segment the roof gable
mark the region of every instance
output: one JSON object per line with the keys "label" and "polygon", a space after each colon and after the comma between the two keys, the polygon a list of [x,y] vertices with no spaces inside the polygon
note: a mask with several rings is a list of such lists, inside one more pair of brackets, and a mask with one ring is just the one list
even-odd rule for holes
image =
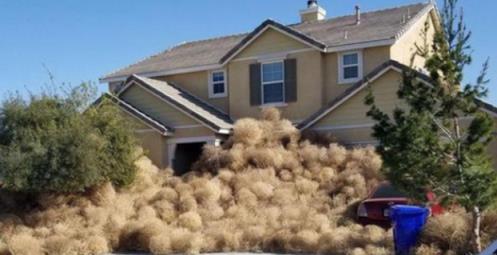
{"label": "roof gable", "polygon": [[281,55],[282,52],[286,53],[313,50],[317,50],[281,32],[270,27],[266,27],[268,28],[236,55],[233,56],[232,61],[237,60],[256,57],[256,58],[277,55]]}
{"label": "roof gable", "polygon": [[117,92],[118,97],[121,97],[131,86],[139,86],[145,89],[149,93],[158,98],[179,111],[219,134],[227,134],[231,132],[232,124],[233,122],[229,116],[211,105],[185,91],[178,87],[163,81],[154,80],[142,77],[136,75],[132,75],[127,79],[126,84],[121,90]]}
{"label": "roof gable", "polygon": [[[307,129],[332,112],[342,105],[369,85],[381,77],[386,73],[391,70],[401,73],[412,70],[411,68],[396,61],[390,60],[381,65],[367,75],[360,81],[356,83],[336,98],[332,100],[326,105],[296,126],[302,130]],[[482,107],[482,110],[496,117],[497,117],[497,107],[494,106],[480,99],[476,102]],[[417,79],[425,84],[430,85],[431,83],[431,78],[423,73],[416,71],[415,72]]]}
{"label": "roof gable", "polygon": [[257,40],[260,37],[269,29],[272,29],[280,33],[301,43],[313,48],[317,50],[324,51],[327,46],[323,43],[290,27],[281,24],[273,20],[268,19],[260,25],[250,33],[240,42],[236,45],[223,56],[220,61],[220,64],[224,64],[228,62]]}
{"label": "roof gable", "polygon": [[126,102],[157,120],[159,120],[175,129],[186,126],[195,126],[202,125],[201,123],[190,116],[178,110],[172,105],[166,102],[159,97],[150,92],[150,90],[143,86],[135,83],[133,85],[128,87],[124,92],[119,95],[120,99]]}
{"label": "roof gable", "polygon": [[104,100],[109,100],[117,106],[122,110],[142,123],[158,132],[162,135],[167,136],[174,132],[174,129],[159,121],[155,119],[124,101],[112,95],[106,93],[96,100],[92,105],[98,105]]}

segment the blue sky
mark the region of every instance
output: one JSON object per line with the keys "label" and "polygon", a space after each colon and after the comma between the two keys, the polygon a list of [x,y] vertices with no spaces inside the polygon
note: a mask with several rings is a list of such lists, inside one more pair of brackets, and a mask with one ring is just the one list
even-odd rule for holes
{"label": "blue sky", "polygon": [[[299,18],[298,11],[306,6],[306,0],[146,0],[139,1],[123,0],[87,0],[83,1],[37,0],[0,0],[0,97],[5,95],[8,91],[39,91],[41,87],[50,82],[46,69],[50,70],[58,83],[63,82],[75,84],[85,81],[97,81],[100,76],[181,42],[250,31],[267,18],[272,18],[285,24],[298,22]],[[467,70],[466,79],[475,79],[484,60],[490,56],[491,63],[489,78],[493,81],[490,85],[491,94],[487,101],[497,104],[497,87],[491,84],[497,84],[497,35],[495,11],[497,7],[497,0],[460,0],[461,5],[465,8],[466,22],[473,32],[474,65]],[[359,4],[364,11],[386,8],[421,1],[411,0],[320,0],[319,2],[328,12],[328,16],[337,16],[353,13],[354,5]],[[105,91],[105,84],[100,84],[101,91]]]}

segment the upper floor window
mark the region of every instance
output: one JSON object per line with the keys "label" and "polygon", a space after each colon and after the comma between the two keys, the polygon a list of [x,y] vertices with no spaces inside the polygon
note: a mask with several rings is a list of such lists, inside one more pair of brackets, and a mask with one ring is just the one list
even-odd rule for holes
{"label": "upper floor window", "polygon": [[351,83],[359,81],[362,77],[362,52],[358,51],[353,52],[346,52],[339,55],[339,83]]}
{"label": "upper floor window", "polygon": [[223,70],[217,70],[219,71],[214,71],[210,72],[209,79],[209,97],[212,98],[225,97],[227,94],[227,87],[226,85],[227,81],[226,76],[226,72]]}
{"label": "upper floor window", "polygon": [[262,96],[262,104],[267,104],[282,103],[285,101],[284,96],[284,65],[283,61],[277,61],[279,62],[263,63],[261,65],[261,70],[262,90],[261,88]]}

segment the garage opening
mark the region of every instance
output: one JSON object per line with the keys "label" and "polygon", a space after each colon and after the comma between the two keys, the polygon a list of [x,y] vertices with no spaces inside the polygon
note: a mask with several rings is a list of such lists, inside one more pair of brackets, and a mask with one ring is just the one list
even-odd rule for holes
{"label": "garage opening", "polygon": [[182,175],[190,171],[192,166],[199,158],[202,152],[202,148],[207,143],[203,142],[198,142],[196,143],[189,143],[177,144],[174,155],[173,163],[173,167],[175,175]]}

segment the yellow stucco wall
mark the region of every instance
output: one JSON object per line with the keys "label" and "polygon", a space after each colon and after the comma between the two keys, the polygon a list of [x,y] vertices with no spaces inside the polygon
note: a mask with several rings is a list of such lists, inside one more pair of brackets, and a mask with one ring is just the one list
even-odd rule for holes
{"label": "yellow stucco wall", "polygon": [[[209,71],[200,71],[198,72],[186,73],[166,76],[156,77],[155,79],[171,82],[198,97],[204,100],[225,112],[228,112],[228,97],[218,98],[209,98]],[[227,84],[227,90],[229,91],[230,84]]]}
{"label": "yellow stucco wall", "polygon": [[[283,116],[293,121],[298,120],[302,120],[320,108],[322,99],[322,72],[321,53],[317,51],[307,51],[287,55],[287,58],[295,58],[297,61],[297,102],[291,103],[283,107],[279,108],[282,112]],[[229,73],[229,82],[232,88],[229,93],[230,107],[230,115],[235,119],[246,117],[258,117],[261,109],[261,106],[250,106],[250,88],[249,67],[251,63],[256,63],[256,60],[247,60],[245,61],[237,61],[229,63],[228,67]]]}
{"label": "yellow stucco wall", "polygon": [[194,125],[199,123],[185,114],[181,112],[167,103],[158,98],[139,86],[135,85],[124,92],[121,96],[124,100],[132,105],[141,111],[146,113],[150,116],[156,119],[161,121],[171,127],[179,126],[184,125]]}
{"label": "yellow stucco wall", "polygon": [[308,48],[310,47],[281,33],[271,28],[270,28],[265,31],[256,39],[236,56],[235,58],[242,58],[258,56],[285,51],[296,50]]}
{"label": "yellow stucco wall", "polygon": [[[417,22],[412,26],[408,33],[404,34],[397,43],[393,45],[391,49],[391,53],[392,59],[404,64],[410,66],[412,57],[415,52],[416,54],[416,45],[423,46],[427,43],[428,47],[432,44],[433,39],[435,31],[434,24],[430,13],[427,13]],[[424,68],[425,61],[421,56],[416,56],[413,63],[413,67],[417,69]],[[426,41],[423,37],[422,34],[425,29],[425,25],[428,21],[429,28],[426,37]]]}

